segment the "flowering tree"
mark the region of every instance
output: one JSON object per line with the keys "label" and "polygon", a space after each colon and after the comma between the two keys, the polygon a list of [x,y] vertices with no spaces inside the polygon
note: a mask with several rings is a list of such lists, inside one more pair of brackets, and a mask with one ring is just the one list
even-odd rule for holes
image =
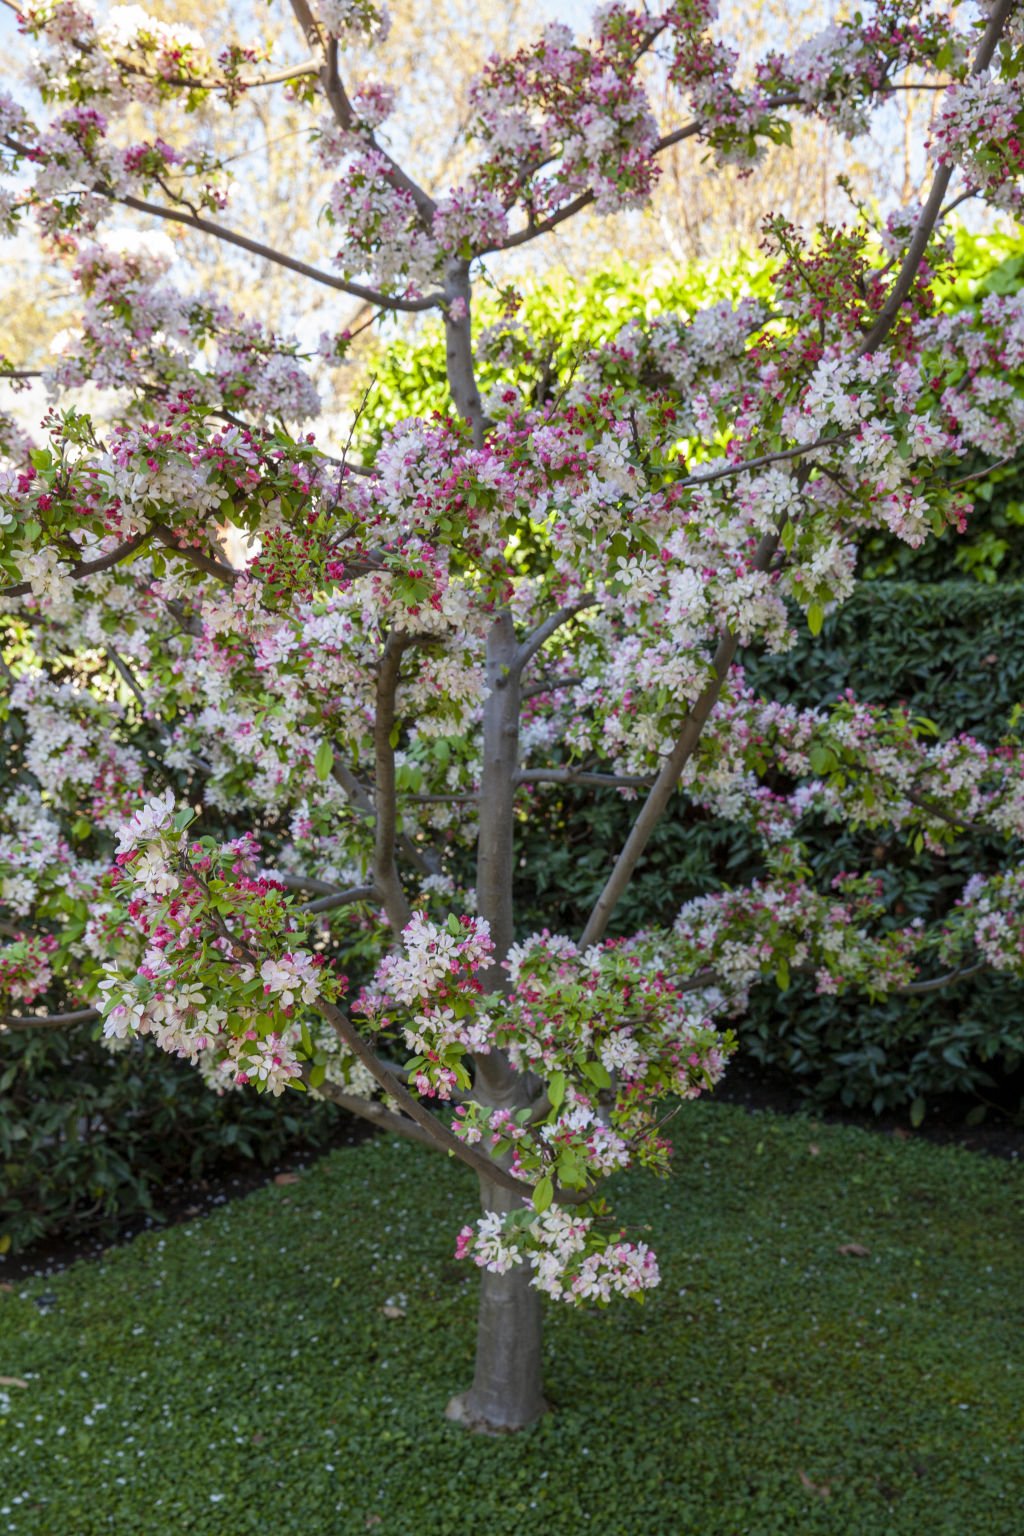
{"label": "flowering tree", "polygon": [[[732,52],[714,36],[711,0],[677,0],[651,11],[604,4],[589,43],[552,24],[535,44],[487,63],[467,103],[476,169],[439,197],[415,183],[384,147],[392,93],[372,76],[346,80],[341,59],[381,35],[387,18],[367,0],[290,0],[311,57],[281,68],[233,43],[214,56],[197,34],[122,8],[99,20],[78,0],[39,0],[21,18],[41,46],[34,71],[49,117],[0,98],[7,227],[31,220],[82,291],[81,322],[47,379],[54,396],[87,383],[111,393],[102,414],[52,413],[36,447],[9,420],[0,496],[6,801],[2,812],[0,998],[8,1029],[98,1018],[114,1050],[140,1035],[197,1064],[214,1090],[309,1091],[462,1161],[478,1175],[484,1215],[457,1239],[482,1276],[475,1383],[448,1410],[477,1428],[518,1428],[541,1413],[540,1293],[574,1304],[641,1295],[659,1279],[647,1242],[614,1227],[599,1187],[617,1168],[666,1169],[665,1100],[692,1097],[719,1079],[733,1044],[726,1025],[759,980],[812,972],[820,990],[929,988],[980,963],[1022,968],[1024,876],[971,881],[942,933],[880,928],[876,884],[855,873],[817,890],[799,842],[807,815],[895,829],[934,851],[981,822],[1016,835],[1024,823],[1024,757],[1014,743],[990,752],[968,737],[934,742],[925,723],[841,699],[830,712],[800,712],[755,698],[733,660],[740,643],[785,649],[798,610],[813,630],[853,586],[857,537],[885,527],[912,544],[967,517],[970,503],[953,467],[966,452],[1012,457],[1024,429],[1024,303],[994,295],[969,315],[938,313],[933,294],[948,209],[971,194],[1016,213],[1022,207],[1024,14],[1009,0],[967,17],[891,0],[734,80]],[[655,316],[520,390],[506,375],[531,349],[506,286],[507,319],[473,340],[471,279],[590,206],[605,215],[643,207],[670,144],[699,136],[715,159],[755,173],[764,143],[785,141],[793,114],[815,115],[851,135],[891,93],[926,83],[943,92],[932,136],[938,172],[925,206],[805,236],[778,218],[764,232],[776,260],[773,301]],[[451,412],[395,425],[369,464],[297,430],[321,411],[307,348],[213,297],[176,288],[169,241],[103,229],[125,207],[169,230],[185,225],[393,315],[439,312],[445,327]],[[305,102],[338,254],[325,271],[225,224],[229,179],[211,146],[131,139],[129,107],[237,101],[278,86]],[[516,934],[515,827],[535,797],[569,781],[636,800],[636,818],[582,934]],[[749,824],[763,840],[767,877],[756,886],[694,901],[660,929],[608,938],[617,906],[673,794]],[[691,106],[692,120],[665,133],[652,118],[644,81],[653,70]],[[340,967],[354,942],[376,954],[367,984],[350,988]],[[475,890],[455,881],[453,853],[476,846]],[[325,334],[315,352],[336,364],[351,338]]]}

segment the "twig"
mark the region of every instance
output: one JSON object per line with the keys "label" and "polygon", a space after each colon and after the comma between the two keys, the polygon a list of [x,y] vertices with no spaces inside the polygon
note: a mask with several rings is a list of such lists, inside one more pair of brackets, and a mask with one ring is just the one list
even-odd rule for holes
{"label": "twig", "polygon": [[7,1028],[57,1028],[95,1021],[101,1017],[100,1011],[94,1008],[88,1008],[63,1014],[52,1015],[18,1016],[8,1015],[0,1016],[0,1022]]}
{"label": "twig", "polygon": [[315,914],[327,912],[343,906],[350,905],[379,898],[379,893],[374,885],[365,885],[321,896],[315,900],[300,907],[298,911],[305,914]]}

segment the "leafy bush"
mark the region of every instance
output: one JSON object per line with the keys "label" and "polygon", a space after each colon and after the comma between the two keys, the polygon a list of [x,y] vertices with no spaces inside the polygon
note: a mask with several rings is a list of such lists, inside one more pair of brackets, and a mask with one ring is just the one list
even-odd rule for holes
{"label": "leafy bush", "polygon": [[[272,1163],[299,1137],[305,1145],[323,1145],[338,1122],[338,1110],[291,1094],[285,1103],[239,1094],[213,1095],[190,1066],[144,1046],[113,1057],[92,1037],[96,1026],[79,1026],[71,1031],[5,1030],[0,1039],[0,1242],[17,1249],[42,1236],[88,1230],[111,1233],[122,1221],[158,1210],[160,1188],[176,1178],[195,1179],[226,1161]],[[145,1069],[140,1071],[139,1054],[145,1050]]]}

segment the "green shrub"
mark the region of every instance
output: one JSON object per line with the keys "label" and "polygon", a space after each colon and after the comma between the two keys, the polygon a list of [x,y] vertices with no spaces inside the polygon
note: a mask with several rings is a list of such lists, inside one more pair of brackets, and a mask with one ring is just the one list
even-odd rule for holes
{"label": "green shrub", "polygon": [[272,1164],[299,1138],[304,1145],[324,1145],[337,1121],[338,1111],[294,1093],[285,1101],[239,1094],[214,1095],[193,1068],[143,1044],[114,1057],[93,1037],[95,1025],[66,1030],[9,1030],[0,1034],[0,1235],[16,1250],[41,1237],[87,1231],[110,1233],[126,1220],[159,1211],[160,1189],[177,1178],[195,1179],[226,1162]]}

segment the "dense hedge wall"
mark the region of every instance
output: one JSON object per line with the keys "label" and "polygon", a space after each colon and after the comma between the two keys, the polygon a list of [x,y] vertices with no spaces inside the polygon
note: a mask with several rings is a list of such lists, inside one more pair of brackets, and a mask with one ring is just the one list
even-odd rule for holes
{"label": "dense hedge wall", "polygon": [[283,1100],[238,1093],[217,1096],[207,1089],[195,1069],[143,1043],[114,1057],[93,1037],[95,1025],[68,1030],[10,1030],[0,1035],[0,1249],[17,1249],[42,1236],[83,1231],[110,1233],[123,1221],[159,1210],[161,1188],[177,1178],[199,1179],[214,1166],[274,1163],[297,1138],[306,1146],[325,1145],[338,1123],[338,1111],[294,1093]]}

